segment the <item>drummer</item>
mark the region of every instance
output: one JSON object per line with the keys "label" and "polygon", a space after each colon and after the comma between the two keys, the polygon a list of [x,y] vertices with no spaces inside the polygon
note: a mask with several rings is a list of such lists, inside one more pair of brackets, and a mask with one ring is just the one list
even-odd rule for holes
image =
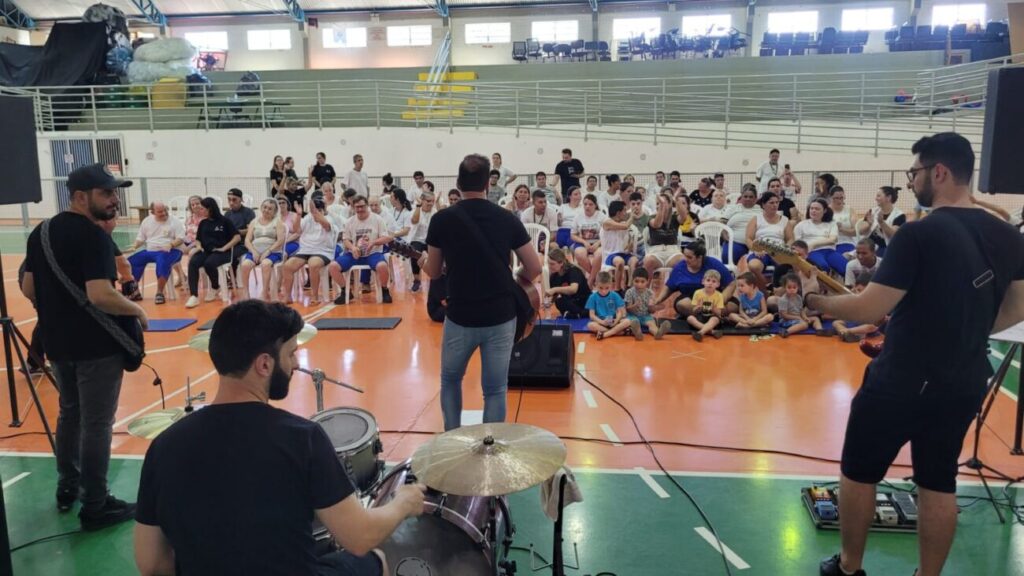
{"label": "drummer", "polygon": [[[225,309],[216,320],[210,337],[210,355],[221,380],[214,402],[177,422],[155,439],[146,454],[140,482],[135,532],[135,559],[141,574],[260,574],[326,576],[374,576],[388,573],[383,553],[376,549],[404,519],[423,513],[423,486],[402,485],[389,505],[371,509],[363,508],[325,432],[315,423],[267,404],[287,397],[302,318],[287,306],[248,299]],[[316,557],[311,526],[314,515],[345,550]]]}

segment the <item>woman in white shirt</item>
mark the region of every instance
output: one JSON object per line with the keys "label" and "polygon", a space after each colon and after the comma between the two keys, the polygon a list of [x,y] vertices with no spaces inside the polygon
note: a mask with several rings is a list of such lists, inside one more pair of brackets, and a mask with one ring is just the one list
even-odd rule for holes
{"label": "woman in white shirt", "polygon": [[568,201],[559,206],[560,225],[556,234],[556,243],[561,248],[566,248],[572,245],[571,233],[574,223],[577,217],[583,212],[582,197],[582,192],[578,186],[574,186],[570,188]]}
{"label": "woman in white shirt", "polygon": [[712,222],[726,223],[729,219],[726,213],[729,206],[727,206],[727,193],[723,190],[715,189],[712,194],[712,203],[701,208],[698,213],[698,217],[701,223]]}
{"label": "woman in white shirt", "polygon": [[511,199],[505,208],[513,212],[520,219],[523,213],[528,209],[532,209],[531,194],[529,187],[524,184],[520,184],[516,188]]}
{"label": "woman in white shirt", "polygon": [[[755,218],[762,213],[762,208],[757,203],[757,194],[756,189],[752,183],[744,184],[738,203],[729,206],[725,212],[726,222],[732,233],[733,246],[732,263],[737,264],[749,251],[746,241],[746,234],[749,223]],[[723,255],[727,248],[723,246]],[[702,216],[701,221],[705,222]]]}
{"label": "woman in white shirt", "polygon": [[576,263],[587,275],[589,283],[592,286],[601,267],[601,247],[600,234],[603,222],[607,217],[604,212],[598,210],[597,199],[592,195],[587,194],[583,200],[583,212],[576,217],[571,230],[572,247]]}
{"label": "woman in white shirt", "polygon": [[869,236],[875,241],[878,256],[883,258],[888,243],[901,225],[906,223],[906,215],[894,205],[898,198],[900,187],[882,186],[876,195],[876,206],[867,212],[857,225],[858,231],[863,236]]}
{"label": "woman in white shirt", "polygon": [[829,271],[828,257],[835,252],[838,238],[838,229],[836,224],[833,220],[833,213],[826,200],[821,198],[815,198],[808,207],[806,218],[794,227],[794,239],[804,241],[808,246],[809,252],[807,260],[823,271]]}
{"label": "woman in white shirt", "polygon": [[[788,245],[790,239],[789,228],[789,218],[779,210],[781,199],[778,194],[771,192],[764,192],[757,201],[763,212],[748,223],[745,237],[747,246],[752,248],[756,241],[766,241],[781,245]],[[775,266],[775,262],[764,252],[750,251],[745,259],[741,259],[739,269],[743,270],[744,266],[758,277],[758,284],[763,287],[766,283],[761,275],[766,266]]]}
{"label": "woman in white shirt", "polygon": [[841,186],[837,185],[832,188],[830,196],[830,207],[833,213],[833,221],[837,224],[838,238],[834,253],[828,257],[829,266],[841,276],[845,277],[846,268],[849,261],[844,255],[855,250],[857,242],[855,224],[856,218],[850,207],[845,204],[845,191]]}
{"label": "woman in white shirt", "polygon": [[[416,207],[411,216],[410,222],[411,226],[410,245],[418,251],[423,252],[427,250],[426,240],[430,221],[438,209],[435,204],[435,199],[433,194],[429,192],[423,192],[420,197],[420,205]],[[421,286],[420,268],[416,259],[411,259],[413,282],[411,292],[418,292]]]}
{"label": "woman in white shirt", "polygon": [[274,199],[267,199],[261,203],[259,216],[248,228],[244,244],[248,251],[243,257],[239,270],[244,299],[250,298],[249,287],[250,275],[254,268],[259,266],[262,274],[262,291],[261,298],[266,301],[270,301],[270,293],[271,277],[274,265],[282,261],[282,255],[285,242],[285,228],[283,223],[278,217],[278,206]]}

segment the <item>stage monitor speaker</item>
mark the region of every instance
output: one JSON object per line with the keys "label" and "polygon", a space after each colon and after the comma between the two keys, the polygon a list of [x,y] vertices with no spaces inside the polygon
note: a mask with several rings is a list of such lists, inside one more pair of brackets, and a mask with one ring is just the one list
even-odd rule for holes
{"label": "stage monitor speaker", "polygon": [[572,329],[567,325],[553,325],[543,324],[535,326],[531,334],[514,346],[509,371],[509,386],[515,388],[569,388],[572,382],[575,366],[575,347]]}
{"label": "stage monitor speaker", "polygon": [[0,140],[0,156],[6,166],[13,169],[7,170],[0,186],[0,205],[19,204],[29,202],[40,202],[42,197],[33,102],[32,97],[20,96],[0,96],[0,125],[4,133]]}
{"label": "stage monitor speaker", "polygon": [[1024,68],[1004,68],[989,72],[987,91],[985,117],[978,188],[983,192],[992,193],[1024,194],[1024,157],[1019,139],[1024,132]]}

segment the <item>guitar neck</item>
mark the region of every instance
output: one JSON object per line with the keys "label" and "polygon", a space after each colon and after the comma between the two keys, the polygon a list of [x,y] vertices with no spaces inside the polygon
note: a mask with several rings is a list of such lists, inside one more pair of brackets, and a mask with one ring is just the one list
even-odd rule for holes
{"label": "guitar neck", "polygon": [[815,267],[816,276],[818,281],[826,286],[831,290],[839,294],[847,294],[851,292],[847,287],[827,273],[826,273]]}

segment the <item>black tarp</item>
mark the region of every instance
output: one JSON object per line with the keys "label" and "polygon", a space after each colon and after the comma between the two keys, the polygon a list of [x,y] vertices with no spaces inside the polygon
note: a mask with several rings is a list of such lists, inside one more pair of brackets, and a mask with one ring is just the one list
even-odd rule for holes
{"label": "black tarp", "polygon": [[103,68],[108,47],[105,23],[56,23],[53,28],[44,47],[35,47],[0,43],[0,86],[72,86],[90,83]]}

